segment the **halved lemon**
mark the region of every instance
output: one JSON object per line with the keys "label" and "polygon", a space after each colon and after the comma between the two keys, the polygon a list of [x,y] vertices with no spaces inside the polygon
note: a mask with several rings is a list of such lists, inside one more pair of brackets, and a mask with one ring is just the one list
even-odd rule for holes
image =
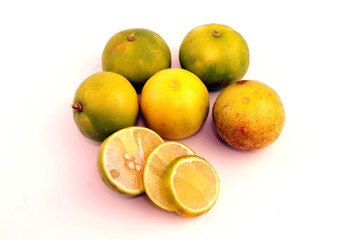
{"label": "halved lemon", "polygon": [[127,195],[137,195],[144,192],[143,179],[143,174],[145,161],[150,152],[165,141],[155,132],[145,127],[137,126],[132,126],[119,130],[111,135],[101,144],[98,155],[97,165],[99,174],[107,186],[114,190]]}
{"label": "halved lemon", "polygon": [[207,212],[213,207],[217,200],[219,193],[220,182],[217,173],[210,163],[198,156],[190,155],[192,156],[183,156],[176,159],[170,163],[163,175],[163,185],[166,191],[166,194],[171,205],[175,207],[178,214],[187,217],[195,217]]}
{"label": "halved lemon", "polygon": [[161,144],[154,149],[149,155],[146,161],[144,168],[143,178],[145,191],[147,195],[154,204],[163,209],[167,211],[175,211],[175,209],[169,202],[167,197],[165,193],[165,189],[163,185],[163,175],[168,165],[175,159],[181,156],[188,155],[195,155],[194,151],[184,144],[176,141],[168,141]]}

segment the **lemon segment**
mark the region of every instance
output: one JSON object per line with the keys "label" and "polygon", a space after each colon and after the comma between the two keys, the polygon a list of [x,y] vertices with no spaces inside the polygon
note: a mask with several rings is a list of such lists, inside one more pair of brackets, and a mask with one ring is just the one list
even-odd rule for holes
{"label": "lemon segment", "polygon": [[163,184],[169,201],[175,208],[177,213],[186,217],[195,217],[209,211],[213,207],[217,200],[219,193],[220,182],[217,173],[210,163],[201,157],[192,155],[193,156],[183,156],[176,159],[170,163],[163,175]]}
{"label": "lemon segment", "polygon": [[171,162],[175,159],[181,156],[188,155],[195,155],[194,151],[187,146],[179,142],[173,141],[168,141],[161,144],[154,149],[149,155],[145,163],[143,176],[144,188],[147,195],[152,202],[159,207],[167,211],[175,211],[175,209],[170,203],[165,193],[165,189],[163,185],[163,175],[166,169]]}
{"label": "lemon segment", "polygon": [[100,176],[107,186],[114,190],[127,195],[137,195],[143,193],[144,189],[142,177],[146,158],[154,148],[164,142],[162,138],[155,132],[147,128],[138,126],[128,127],[116,132],[110,136],[101,144],[98,155],[98,160],[97,165]]}

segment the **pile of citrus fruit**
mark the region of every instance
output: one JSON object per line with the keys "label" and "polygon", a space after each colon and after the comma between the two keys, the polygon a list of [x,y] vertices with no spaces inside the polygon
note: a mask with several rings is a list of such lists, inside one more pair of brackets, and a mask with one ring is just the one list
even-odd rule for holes
{"label": "pile of citrus fruit", "polygon": [[[219,136],[228,144],[236,149],[248,151],[261,149],[271,144],[279,137],[285,123],[285,112],[280,97],[271,87],[259,81],[251,80],[242,80],[249,67],[249,49],[247,43],[240,33],[228,26],[221,24],[207,24],[193,28],[184,38],[179,49],[180,68],[171,68],[171,52],[165,40],[158,34],[150,30],[142,28],[127,29],[117,33],[110,38],[104,48],[102,56],[102,72],[98,72],[90,76],[81,83],[75,93],[72,105],[74,120],[80,132],[85,136],[101,143],[98,155],[98,171],[105,184],[115,191],[131,196],[145,193],[153,203],[160,208],[183,216],[192,217],[200,215],[210,210],[216,202],[219,194],[220,182],[215,169],[208,161],[199,156],[189,147],[179,141],[200,131],[209,114],[210,104],[209,91],[220,91],[212,107],[212,117],[214,126]],[[136,126],[140,114],[146,126]]]}

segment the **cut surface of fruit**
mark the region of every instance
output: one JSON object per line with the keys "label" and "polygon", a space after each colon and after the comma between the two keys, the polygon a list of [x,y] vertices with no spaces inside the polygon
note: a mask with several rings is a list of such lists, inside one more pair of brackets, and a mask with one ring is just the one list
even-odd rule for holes
{"label": "cut surface of fruit", "polygon": [[107,186],[114,190],[127,195],[136,195],[144,192],[144,189],[142,177],[146,158],[154,148],[164,142],[162,138],[155,132],[147,128],[139,126],[133,126],[118,131],[111,135],[101,144],[98,155],[97,165],[100,176]]}
{"label": "cut surface of fruit", "polygon": [[178,214],[188,217],[194,217],[202,214],[210,210],[216,202],[218,197],[220,181],[216,172],[212,165],[204,159],[198,156],[184,156],[176,159],[170,163],[163,176],[163,182],[169,202],[175,207]]}
{"label": "cut surface of fruit", "polygon": [[168,141],[161,144],[154,149],[149,155],[145,163],[143,176],[145,192],[153,203],[159,207],[167,211],[175,211],[174,207],[170,204],[166,195],[165,194],[165,190],[163,184],[163,175],[168,165],[175,159],[181,156],[188,155],[195,155],[194,151],[187,146],[179,142],[175,141]]}

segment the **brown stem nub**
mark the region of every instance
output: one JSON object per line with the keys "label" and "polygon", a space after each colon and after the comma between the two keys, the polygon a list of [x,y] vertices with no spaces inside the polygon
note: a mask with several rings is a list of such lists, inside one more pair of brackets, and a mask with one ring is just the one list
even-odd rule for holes
{"label": "brown stem nub", "polygon": [[127,37],[127,41],[130,41],[131,42],[136,40],[137,38],[135,35],[135,33],[133,33],[128,36]]}
{"label": "brown stem nub", "polygon": [[73,103],[71,106],[71,107],[79,112],[82,112],[83,110],[83,105],[80,103]]}
{"label": "brown stem nub", "polygon": [[213,37],[220,37],[221,36],[221,32],[219,32],[216,28],[212,33]]}

